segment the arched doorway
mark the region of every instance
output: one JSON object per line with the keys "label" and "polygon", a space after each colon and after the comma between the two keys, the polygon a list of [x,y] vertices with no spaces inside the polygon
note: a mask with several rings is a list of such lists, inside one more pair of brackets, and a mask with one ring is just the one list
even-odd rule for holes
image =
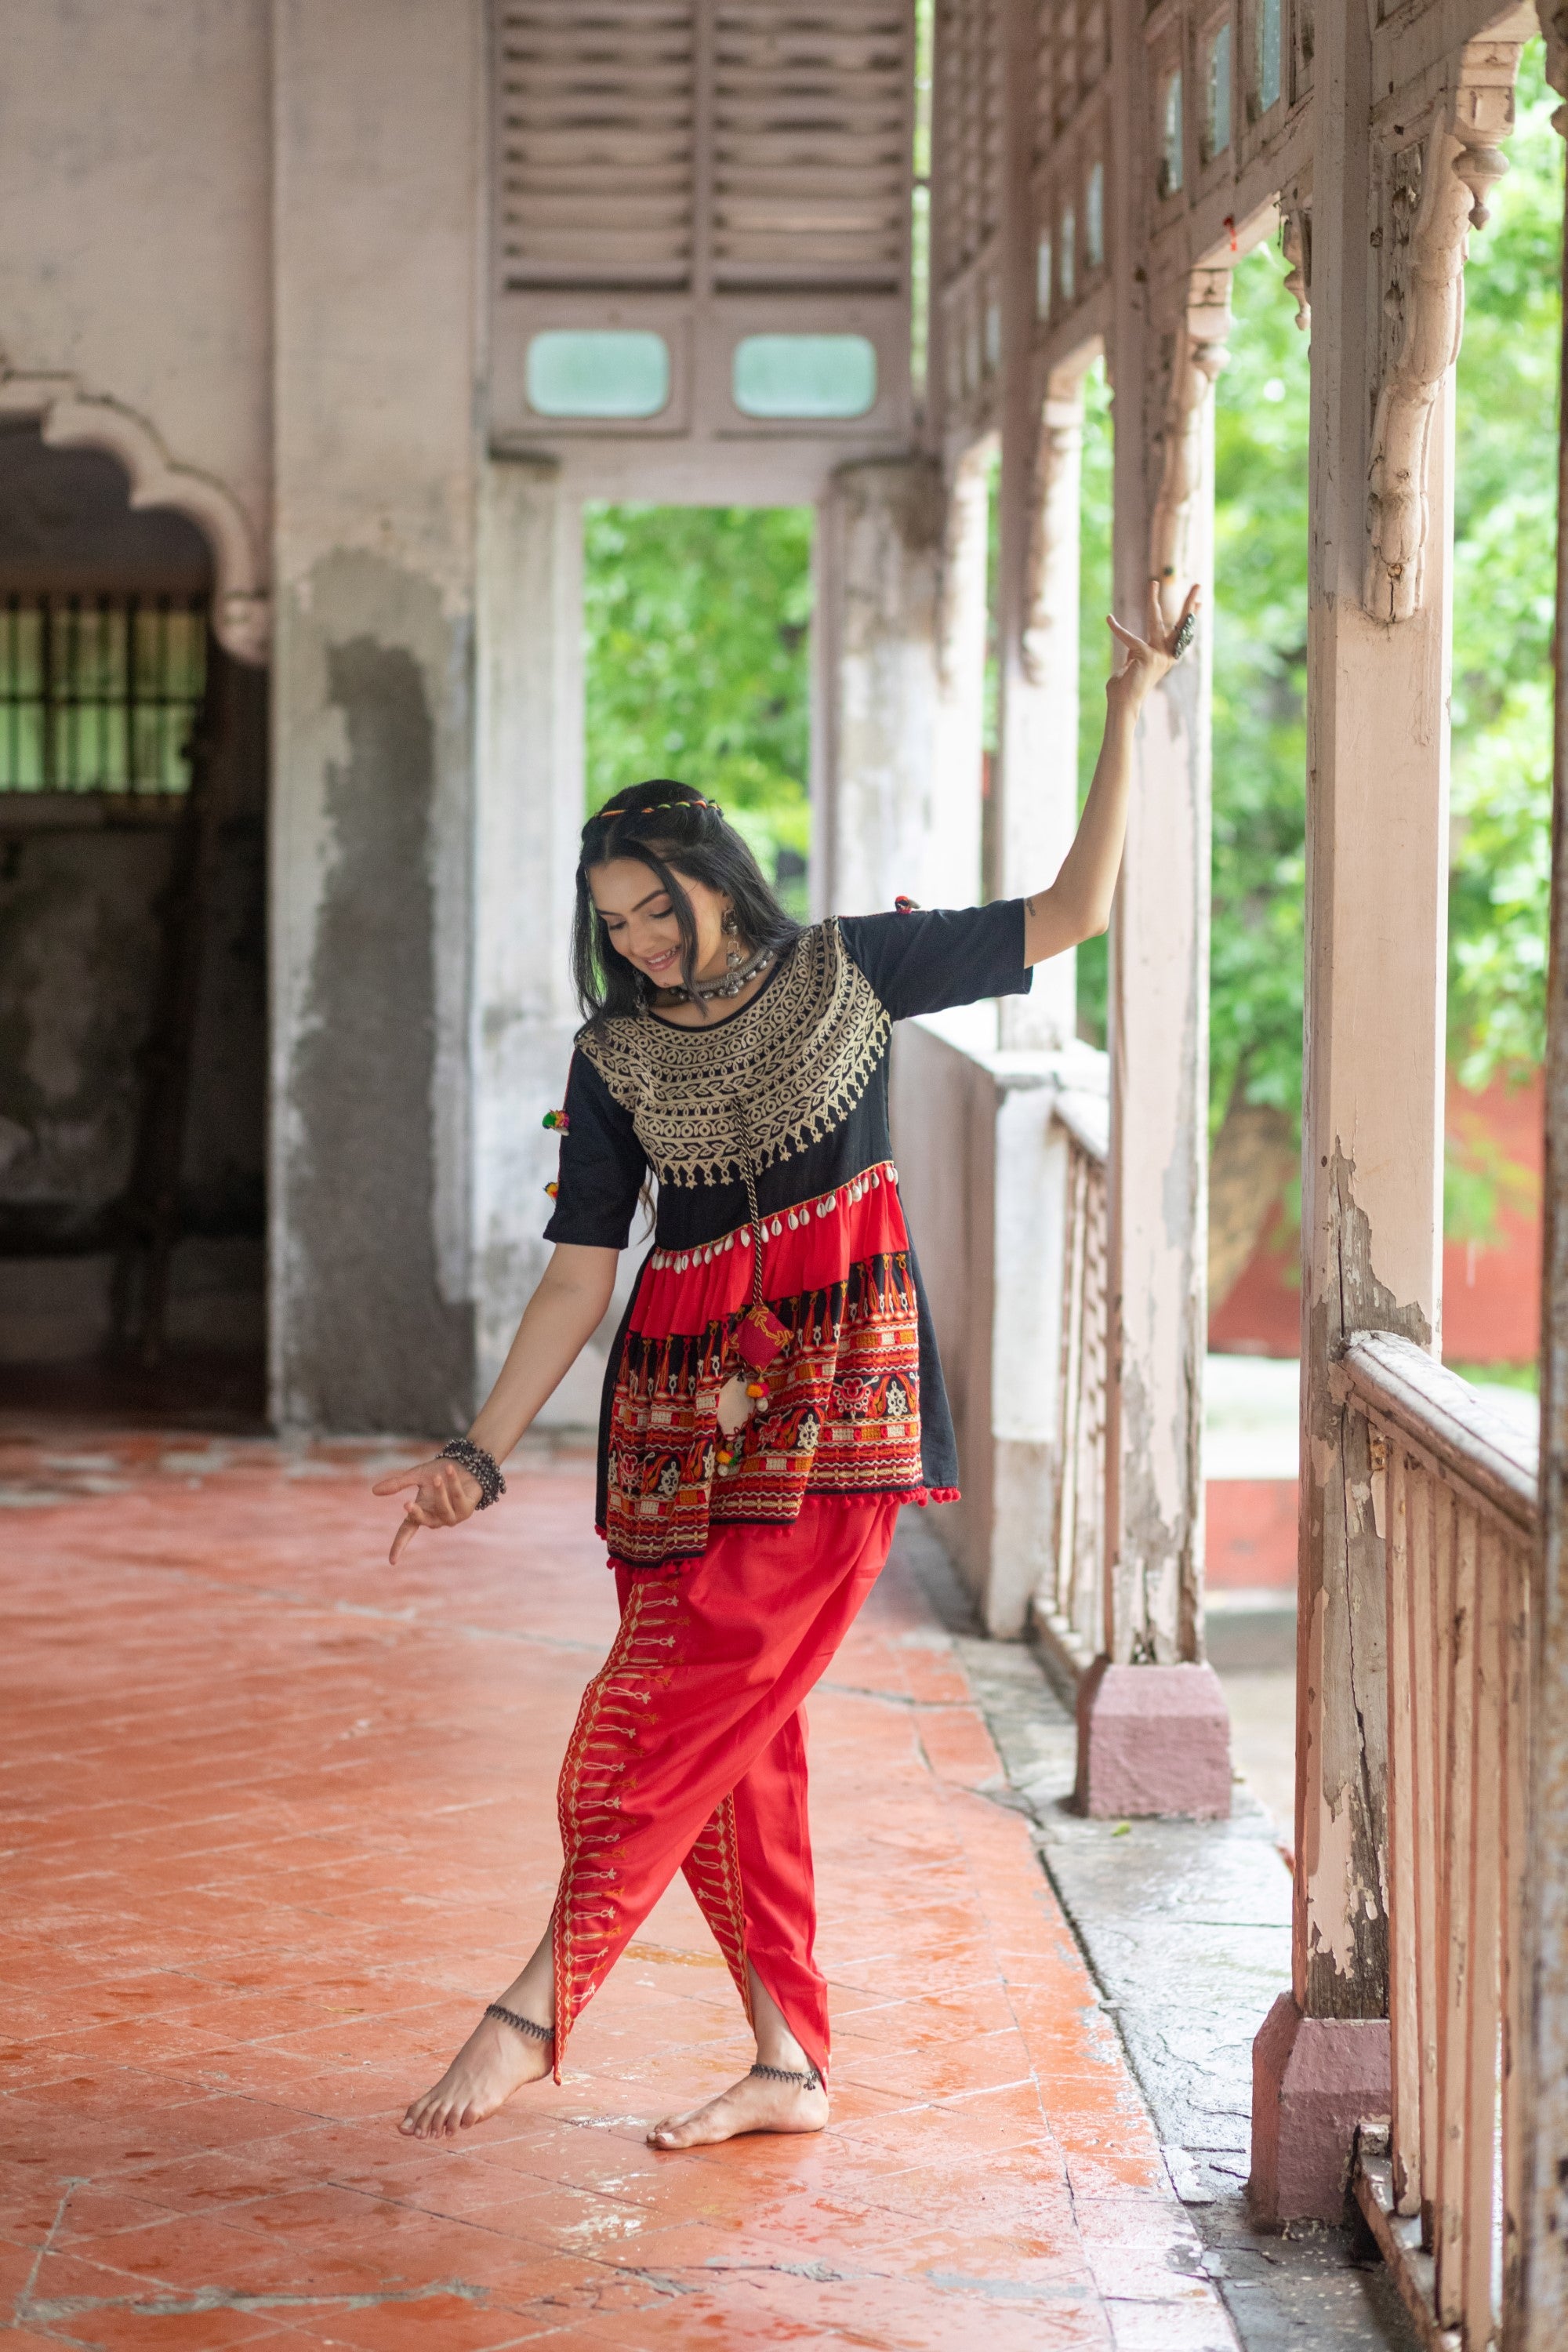
{"label": "arched doorway", "polygon": [[213,551],[194,522],[168,509],[133,509],[124,469],[101,450],[48,447],[34,420],[0,421],[0,1396],[8,1402],[234,1420],[260,1416],[264,1335],[265,931],[265,673],[232,660],[213,636]]}

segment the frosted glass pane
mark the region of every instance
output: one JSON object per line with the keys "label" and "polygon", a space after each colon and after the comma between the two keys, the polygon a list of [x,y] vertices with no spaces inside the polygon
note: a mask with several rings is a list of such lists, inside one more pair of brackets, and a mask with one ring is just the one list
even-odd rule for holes
{"label": "frosted glass pane", "polygon": [[1260,110],[1266,111],[1278,102],[1281,94],[1281,0],[1258,0],[1258,100]]}
{"label": "frosted glass pane", "polygon": [[1211,159],[1225,152],[1229,147],[1231,131],[1231,28],[1227,22],[1215,31],[1208,56],[1206,155]]}
{"label": "frosted glass pane", "polygon": [[1085,251],[1089,268],[1097,269],[1102,266],[1104,259],[1104,173],[1102,163],[1097,161],[1091,168],[1087,184],[1085,208]]}
{"label": "frosted glass pane", "polygon": [[1182,110],[1183,102],[1182,74],[1178,69],[1168,77],[1162,93],[1161,125],[1161,150],[1159,168],[1159,191],[1162,196],[1169,197],[1182,190],[1184,180]]}
{"label": "frosted glass pane", "polygon": [[749,335],[737,344],[733,357],[732,394],[736,407],[745,415],[763,418],[824,419],[860,416],[872,407],[878,388],[875,348],[866,337],[856,334],[779,334]]}
{"label": "frosted glass pane", "polygon": [[587,418],[640,418],[658,415],[668,404],[670,383],[669,352],[663,337],[649,330],[557,330],[540,332],[530,342],[526,368],[527,398],[534,412],[546,416]]}

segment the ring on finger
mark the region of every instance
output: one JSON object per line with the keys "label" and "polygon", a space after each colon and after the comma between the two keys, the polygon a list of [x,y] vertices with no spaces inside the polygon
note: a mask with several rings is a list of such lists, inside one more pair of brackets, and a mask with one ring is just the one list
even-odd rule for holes
{"label": "ring on finger", "polygon": [[1194,612],[1188,612],[1182,621],[1172,642],[1172,659],[1180,661],[1189,649],[1195,636],[1197,628],[1197,619]]}

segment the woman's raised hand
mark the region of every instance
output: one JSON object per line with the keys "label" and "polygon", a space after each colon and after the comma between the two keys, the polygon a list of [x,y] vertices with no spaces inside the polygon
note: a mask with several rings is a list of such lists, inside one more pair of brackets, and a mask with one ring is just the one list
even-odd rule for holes
{"label": "woman's raised hand", "polygon": [[1110,615],[1107,623],[1125,656],[1121,667],[1108,679],[1107,692],[1110,697],[1128,702],[1135,712],[1150,691],[1167,674],[1180,656],[1175,646],[1183,625],[1197,611],[1201,599],[1201,587],[1195,583],[1188,590],[1174,628],[1167,631],[1161,604],[1159,583],[1152,580],[1149,592],[1148,639],[1141,638]]}
{"label": "woman's raised hand", "polygon": [[390,1545],[389,1564],[394,1566],[420,1528],[456,1527],[473,1515],[481,1501],[482,1490],[477,1479],[453,1461],[438,1457],[377,1481],[371,1491],[377,1496],[394,1496],[413,1490],[413,1499],[405,1505],[405,1516]]}

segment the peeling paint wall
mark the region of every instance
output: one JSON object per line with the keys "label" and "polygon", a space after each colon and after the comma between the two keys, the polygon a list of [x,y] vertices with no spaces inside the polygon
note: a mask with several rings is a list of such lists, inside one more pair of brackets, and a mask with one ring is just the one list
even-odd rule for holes
{"label": "peeling paint wall", "polygon": [[[317,581],[310,621],[294,626],[314,639],[327,677],[327,709],[340,719],[343,751],[326,764],[324,869],[291,1064],[287,1114],[293,1134],[283,1210],[297,1244],[283,1312],[295,1372],[289,1415],[317,1424],[395,1429],[456,1426],[467,1420],[471,1381],[468,1310],[444,1295],[436,1246],[437,1167],[431,1128],[437,1055],[436,911],[432,873],[437,813],[436,732],[428,672],[411,649],[425,624],[441,627],[431,593],[416,584],[363,578],[372,560],[359,557],[336,569],[348,576]],[[380,599],[396,605],[400,641],[350,631]]]}
{"label": "peeling paint wall", "polygon": [[484,209],[483,12],[476,0],[342,0],[330,10],[280,0],[274,15],[275,593],[273,950],[273,1413],[282,1423],[448,1434],[472,1414],[475,1378],[470,1289],[470,1050],[475,732],[474,608],[480,445],[476,424]]}

